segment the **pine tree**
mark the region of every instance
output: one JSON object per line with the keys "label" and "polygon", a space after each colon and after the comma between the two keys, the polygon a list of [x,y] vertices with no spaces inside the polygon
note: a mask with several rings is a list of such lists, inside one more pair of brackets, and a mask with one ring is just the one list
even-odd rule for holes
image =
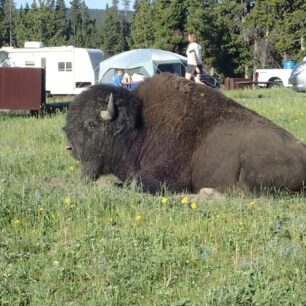
{"label": "pine tree", "polygon": [[82,20],[81,5],[81,1],[79,0],[72,0],[71,5],[71,7],[69,11],[69,20],[70,24],[69,27],[69,41],[72,45],[77,46],[81,46],[82,44]]}
{"label": "pine tree", "polygon": [[96,47],[97,43],[98,43],[96,38],[97,34],[96,25],[95,26],[95,21],[90,18],[88,7],[86,5],[84,1],[81,4],[82,27],[81,31],[82,35],[82,43],[83,41],[82,47],[92,48]]}
{"label": "pine tree", "polygon": [[118,11],[116,7],[111,7],[110,9],[107,5],[105,12],[104,22],[102,27],[103,51],[107,57],[111,56],[115,54],[120,53],[128,49],[127,39],[129,30],[129,26],[124,17],[125,16],[119,15],[118,17]]}
{"label": "pine tree", "polygon": [[249,40],[245,31],[245,19],[251,8],[249,0],[243,0],[237,1],[225,0],[215,5],[216,30],[217,30],[216,34],[215,49],[216,55],[213,63],[215,67],[225,75],[228,76],[246,76],[251,77],[252,75],[252,53],[249,46]]}
{"label": "pine tree", "polygon": [[25,32],[26,14],[28,13],[29,9],[28,3],[27,5],[26,3],[25,8],[21,7],[17,14],[16,19],[16,27],[15,31],[16,37],[16,46],[18,47],[22,47],[26,39],[25,36]]}
{"label": "pine tree", "polygon": [[53,45],[52,41],[57,31],[57,26],[55,16],[55,4],[54,0],[47,0],[43,2],[40,2],[40,5],[38,11],[40,20],[41,40],[46,46]]}
{"label": "pine tree", "polygon": [[97,32],[95,22],[95,20],[91,20],[88,9],[84,1],[76,0],[71,1],[71,7],[69,13],[70,16],[69,21],[68,30],[69,38],[69,42],[75,46],[82,47],[93,47],[97,44],[96,40]]}
{"label": "pine tree", "polygon": [[25,22],[26,40],[31,41],[41,41],[43,42],[42,36],[42,32],[41,23],[42,19],[40,15],[40,10],[35,0],[33,0],[32,5],[31,3],[31,8],[28,12],[25,17]]}
{"label": "pine tree", "polygon": [[119,10],[119,0],[112,0],[112,6],[115,10]]}
{"label": "pine tree", "polygon": [[5,35],[6,31],[5,23],[4,6],[4,0],[1,0],[0,3],[0,47],[1,47],[6,44],[6,39]]}
{"label": "pine tree", "polygon": [[33,1],[30,8],[27,3],[24,9],[20,10],[16,19],[16,39],[18,47],[23,47],[25,41],[43,41],[42,28],[41,23],[43,19],[40,15],[40,9],[37,5],[36,1],[34,0]]}
{"label": "pine tree", "polygon": [[14,2],[15,1],[7,0],[0,0],[0,46],[5,45],[14,45],[15,37],[15,24],[16,8]]}
{"label": "pine tree", "polygon": [[246,19],[246,27],[249,31],[249,35],[251,38],[251,47],[253,51],[254,63],[254,67],[269,68],[281,67],[283,59],[297,57],[299,52],[300,42],[301,33],[305,30],[305,2],[300,0],[292,1],[279,0],[275,1],[269,1],[257,0],[251,12]]}
{"label": "pine tree", "polygon": [[123,0],[122,3],[123,1],[124,13],[125,11],[125,16],[127,16],[128,11],[129,13],[130,7],[130,2],[132,1],[128,0]]}
{"label": "pine tree", "polygon": [[275,45],[276,49],[282,50],[286,55],[288,59],[294,59],[300,62],[306,54],[306,6],[306,2],[302,0],[296,0],[292,2],[292,7],[284,14],[283,31],[279,36],[277,41]]}
{"label": "pine tree", "polygon": [[153,46],[155,38],[154,35],[154,11],[153,4],[148,0],[142,0],[137,6],[136,4],[136,9],[133,18],[131,26],[131,33],[130,46],[134,48],[148,48]]}
{"label": "pine tree", "polygon": [[50,46],[60,46],[65,44],[67,40],[67,29],[68,25],[67,16],[67,9],[64,0],[56,0],[55,6],[54,9],[54,22],[56,26],[55,32],[54,33],[52,37],[50,38],[49,43]]}
{"label": "pine tree", "polygon": [[121,51],[125,51],[129,50],[129,46],[128,42],[130,38],[130,23],[127,21],[126,16],[126,15],[122,16],[121,15],[120,24],[120,32],[119,43]]}
{"label": "pine tree", "polygon": [[179,53],[182,53],[185,45],[184,29],[185,27],[187,12],[187,2],[178,0],[156,0],[155,9],[154,11],[156,18],[154,18],[154,37],[155,35],[154,43],[154,47],[162,49]]}

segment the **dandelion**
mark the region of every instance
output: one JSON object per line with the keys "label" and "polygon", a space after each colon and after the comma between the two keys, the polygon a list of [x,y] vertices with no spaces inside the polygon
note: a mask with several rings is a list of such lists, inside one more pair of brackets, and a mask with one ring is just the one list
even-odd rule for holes
{"label": "dandelion", "polygon": [[257,203],[255,202],[257,201],[253,200],[248,203],[250,206],[253,206]]}
{"label": "dandelion", "polygon": [[142,216],[141,215],[137,215],[135,218],[136,221],[138,221],[142,220]]}
{"label": "dandelion", "polygon": [[74,167],[72,166],[70,166],[69,169],[70,171],[74,171]]}
{"label": "dandelion", "polygon": [[75,206],[76,205],[72,204],[71,203],[70,208],[75,208]]}
{"label": "dandelion", "polygon": [[243,225],[243,221],[240,220],[238,223],[241,227]]}
{"label": "dandelion", "polygon": [[193,203],[192,202],[190,206],[192,209],[196,209],[198,207],[196,203],[194,202]]}
{"label": "dandelion", "polygon": [[69,197],[66,197],[64,200],[64,204],[69,205],[71,204],[71,201]]}
{"label": "dandelion", "polygon": [[168,198],[167,197],[163,197],[161,200],[161,201],[163,204],[167,204],[168,202]]}
{"label": "dandelion", "polygon": [[40,213],[42,213],[44,210],[44,208],[40,207],[36,210]]}
{"label": "dandelion", "polygon": [[188,204],[189,202],[189,200],[187,196],[186,196],[182,198],[181,203],[184,204]]}
{"label": "dandelion", "polygon": [[21,224],[21,220],[19,219],[15,219],[14,222],[15,225],[17,225]]}

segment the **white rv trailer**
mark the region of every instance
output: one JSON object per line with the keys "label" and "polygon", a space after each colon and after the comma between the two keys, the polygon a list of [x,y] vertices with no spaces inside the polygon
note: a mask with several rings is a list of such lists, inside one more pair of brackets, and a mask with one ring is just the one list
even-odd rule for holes
{"label": "white rv trailer", "polygon": [[85,89],[85,88],[98,82],[99,72],[99,63],[104,60],[104,55],[102,51],[98,49],[77,48],[72,46],[50,47],[44,47],[41,42],[26,42],[24,48],[3,47],[2,49],[8,52],[9,56],[10,65],[18,67],[41,67],[45,68],[46,76],[46,91],[52,95],[71,95],[78,94]]}

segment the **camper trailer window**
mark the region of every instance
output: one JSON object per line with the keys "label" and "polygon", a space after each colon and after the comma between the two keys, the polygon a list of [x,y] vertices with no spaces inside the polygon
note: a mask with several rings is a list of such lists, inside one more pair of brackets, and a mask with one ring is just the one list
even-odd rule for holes
{"label": "camper trailer window", "polygon": [[59,62],[58,65],[58,71],[65,71],[65,62]]}
{"label": "camper trailer window", "polygon": [[72,62],[58,62],[58,71],[72,71]]}
{"label": "camper trailer window", "polygon": [[66,62],[66,71],[72,71],[72,62]]}

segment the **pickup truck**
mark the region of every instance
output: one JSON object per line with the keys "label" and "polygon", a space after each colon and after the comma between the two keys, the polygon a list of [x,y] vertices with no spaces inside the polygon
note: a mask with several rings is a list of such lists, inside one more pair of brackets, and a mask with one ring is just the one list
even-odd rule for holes
{"label": "pickup truck", "polygon": [[289,78],[293,69],[257,69],[255,72],[255,79],[259,87],[266,87],[270,88],[277,87],[290,87],[293,85],[289,84]]}

